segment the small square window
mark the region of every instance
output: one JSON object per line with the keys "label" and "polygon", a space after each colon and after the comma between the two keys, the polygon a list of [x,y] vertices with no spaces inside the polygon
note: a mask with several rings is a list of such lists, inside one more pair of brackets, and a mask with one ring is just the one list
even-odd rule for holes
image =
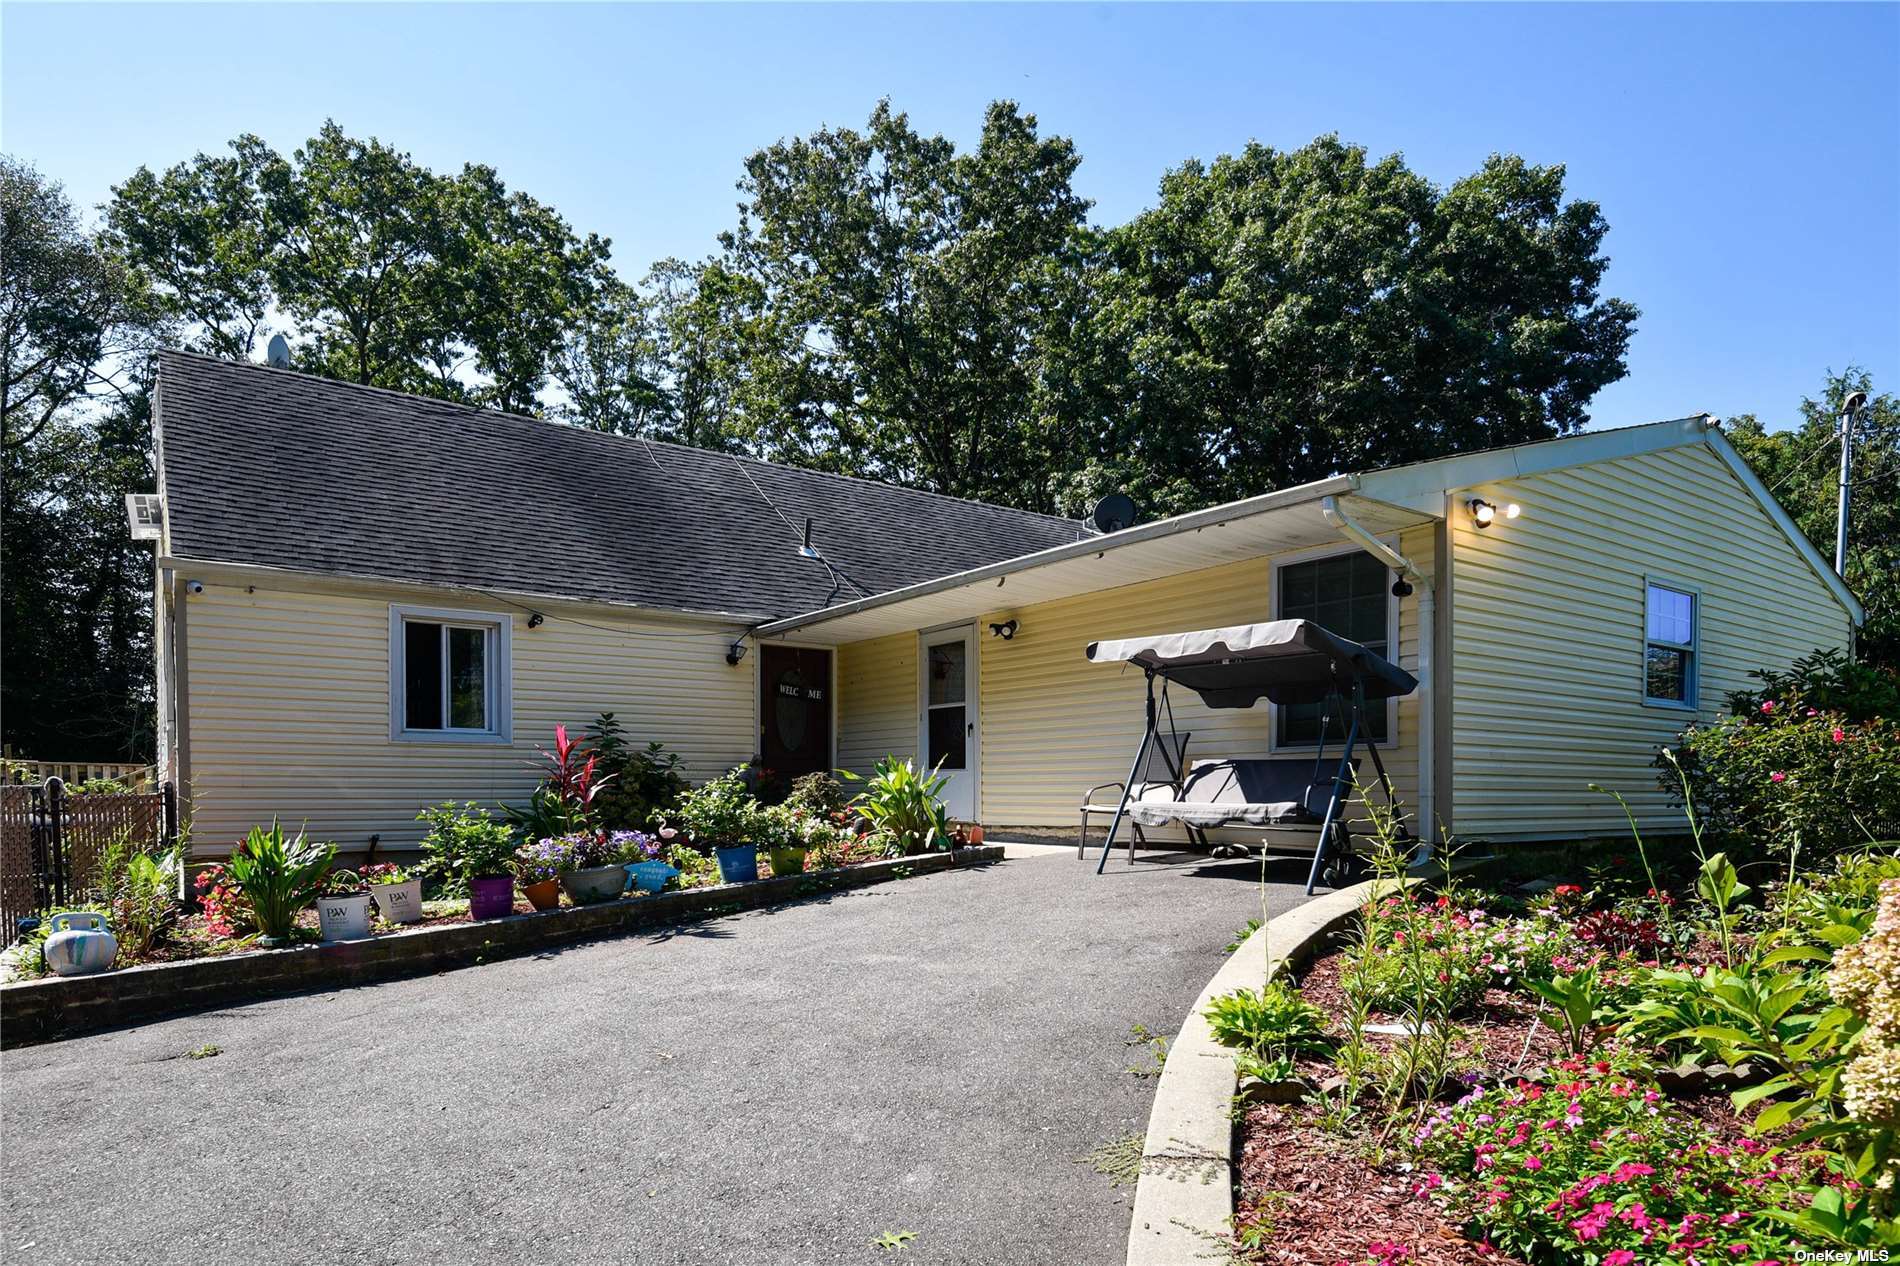
{"label": "small square window", "polygon": [[1649,582],[1646,587],[1644,674],[1644,694],[1646,700],[1694,707],[1696,698],[1697,625],[1698,619],[1696,594]]}
{"label": "small square window", "polygon": [[512,617],[435,609],[391,607],[391,738],[412,741],[506,741],[510,734],[508,691]]}

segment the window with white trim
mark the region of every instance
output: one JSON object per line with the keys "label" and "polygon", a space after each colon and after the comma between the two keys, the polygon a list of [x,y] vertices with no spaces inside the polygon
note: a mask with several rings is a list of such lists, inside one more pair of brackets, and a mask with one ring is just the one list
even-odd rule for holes
{"label": "window with white trim", "polygon": [[[1278,566],[1276,619],[1306,619],[1389,658],[1392,613],[1391,575],[1384,563],[1365,551],[1358,550]],[[1313,745],[1319,741],[1325,704],[1315,703],[1278,706],[1276,746]],[[1391,710],[1380,703],[1365,708],[1365,720],[1373,738],[1380,743],[1388,742]],[[1326,736],[1329,741],[1342,740],[1346,728],[1336,706],[1326,718]]]}
{"label": "window with white trim", "polygon": [[1646,582],[1646,636],[1644,658],[1644,694],[1647,701],[1695,707],[1698,610],[1696,594],[1652,582]]}
{"label": "window with white trim", "polygon": [[390,635],[391,733],[393,739],[417,741],[505,741],[511,736],[510,695],[511,616],[443,609],[391,606]]}

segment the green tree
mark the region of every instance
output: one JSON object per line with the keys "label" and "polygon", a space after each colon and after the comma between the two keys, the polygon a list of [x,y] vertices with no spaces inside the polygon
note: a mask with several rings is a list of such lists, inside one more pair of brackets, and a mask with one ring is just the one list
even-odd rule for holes
{"label": "green tree", "polygon": [[671,400],[659,381],[660,351],[653,327],[649,303],[636,290],[603,270],[589,302],[567,331],[554,370],[566,398],[557,412],[565,420],[595,429],[631,436],[652,436],[664,433],[671,419]]}
{"label": "green tree", "polygon": [[1771,431],[1752,413],[1730,419],[1725,433],[1804,533],[1829,561],[1833,559],[1838,499],[1839,413],[1846,396],[1855,390],[1869,393],[1857,435],[1846,580],[1863,602],[1867,617],[1858,642],[1862,659],[1900,668],[1900,400],[1890,393],[1874,394],[1870,373],[1851,366],[1845,372],[1827,374],[1820,397],[1801,400],[1797,422],[1787,430]]}
{"label": "green tree", "polygon": [[151,759],[150,554],[130,542],[122,492],[151,486],[146,352],[153,332],[142,294],[118,257],[84,228],[60,188],[25,165],[0,156],[0,219],[7,245],[0,271],[0,363],[4,364],[4,444],[0,444],[0,555],[4,555],[5,585],[0,587],[0,704],[5,740],[27,755],[52,759]]}
{"label": "green tree", "polygon": [[1109,453],[1140,471],[1189,476],[1210,502],[1244,496],[1333,473],[1560,435],[1584,423],[1591,395],[1621,376],[1636,309],[1598,293],[1608,260],[1599,252],[1607,226],[1594,202],[1564,199],[1563,170],[1498,156],[1442,192],[1393,156],[1372,163],[1363,149],[1327,136],[1289,153],[1254,144],[1210,164],[1190,160],[1162,178],[1159,205],[1108,234],[1106,266],[1098,270],[1093,354],[1113,370],[1096,376],[1092,414],[1115,428]]}
{"label": "green tree", "polygon": [[1073,254],[1087,205],[1069,186],[1079,158],[1069,140],[1039,136],[1035,119],[1005,101],[990,106],[976,148],[961,155],[945,137],[921,135],[884,101],[863,130],[827,129],[764,149],[747,159],[740,224],[724,237],[718,272],[701,273],[700,296],[717,282],[725,328],[740,352],[728,425],[764,456],[870,475],[955,494],[1029,505],[1048,501],[1048,445],[1039,438],[1030,405],[1039,364],[1038,330],[1063,286],[1074,284]]}

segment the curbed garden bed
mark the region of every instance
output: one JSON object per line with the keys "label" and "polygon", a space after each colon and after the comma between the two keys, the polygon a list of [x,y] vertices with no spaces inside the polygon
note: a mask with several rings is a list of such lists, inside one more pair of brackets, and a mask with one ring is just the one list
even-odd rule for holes
{"label": "curbed garden bed", "polygon": [[52,977],[0,985],[0,1046],[17,1047],[166,1016],[305,991],[337,988],[463,967],[581,941],[786,903],[813,895],[1002,860],[1001,846],[977,845],[955,850],[881,860],[748,882],[680,890],[474,922],[428,923],[363,939],[234,952],[222,956],[153,963],[90,976]]}

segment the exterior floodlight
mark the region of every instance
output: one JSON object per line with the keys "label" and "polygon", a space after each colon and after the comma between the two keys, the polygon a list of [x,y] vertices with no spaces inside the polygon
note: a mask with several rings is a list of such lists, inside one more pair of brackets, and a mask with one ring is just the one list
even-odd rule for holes
{"label": "exterior floodlight", "polygon": [[1005,641],[1012,640],[1019,628],[1019,622],[1015,617],[999,623],[991,623],[989,627],[991,635]]}
{"label": "exterior floodlight", "polygon": [[1495,504],[1481,498],[1472,498],[1466,504],[1476,527],[1483,529],[1488,528],[1494,521],[1497,516],[1498,508]]}

